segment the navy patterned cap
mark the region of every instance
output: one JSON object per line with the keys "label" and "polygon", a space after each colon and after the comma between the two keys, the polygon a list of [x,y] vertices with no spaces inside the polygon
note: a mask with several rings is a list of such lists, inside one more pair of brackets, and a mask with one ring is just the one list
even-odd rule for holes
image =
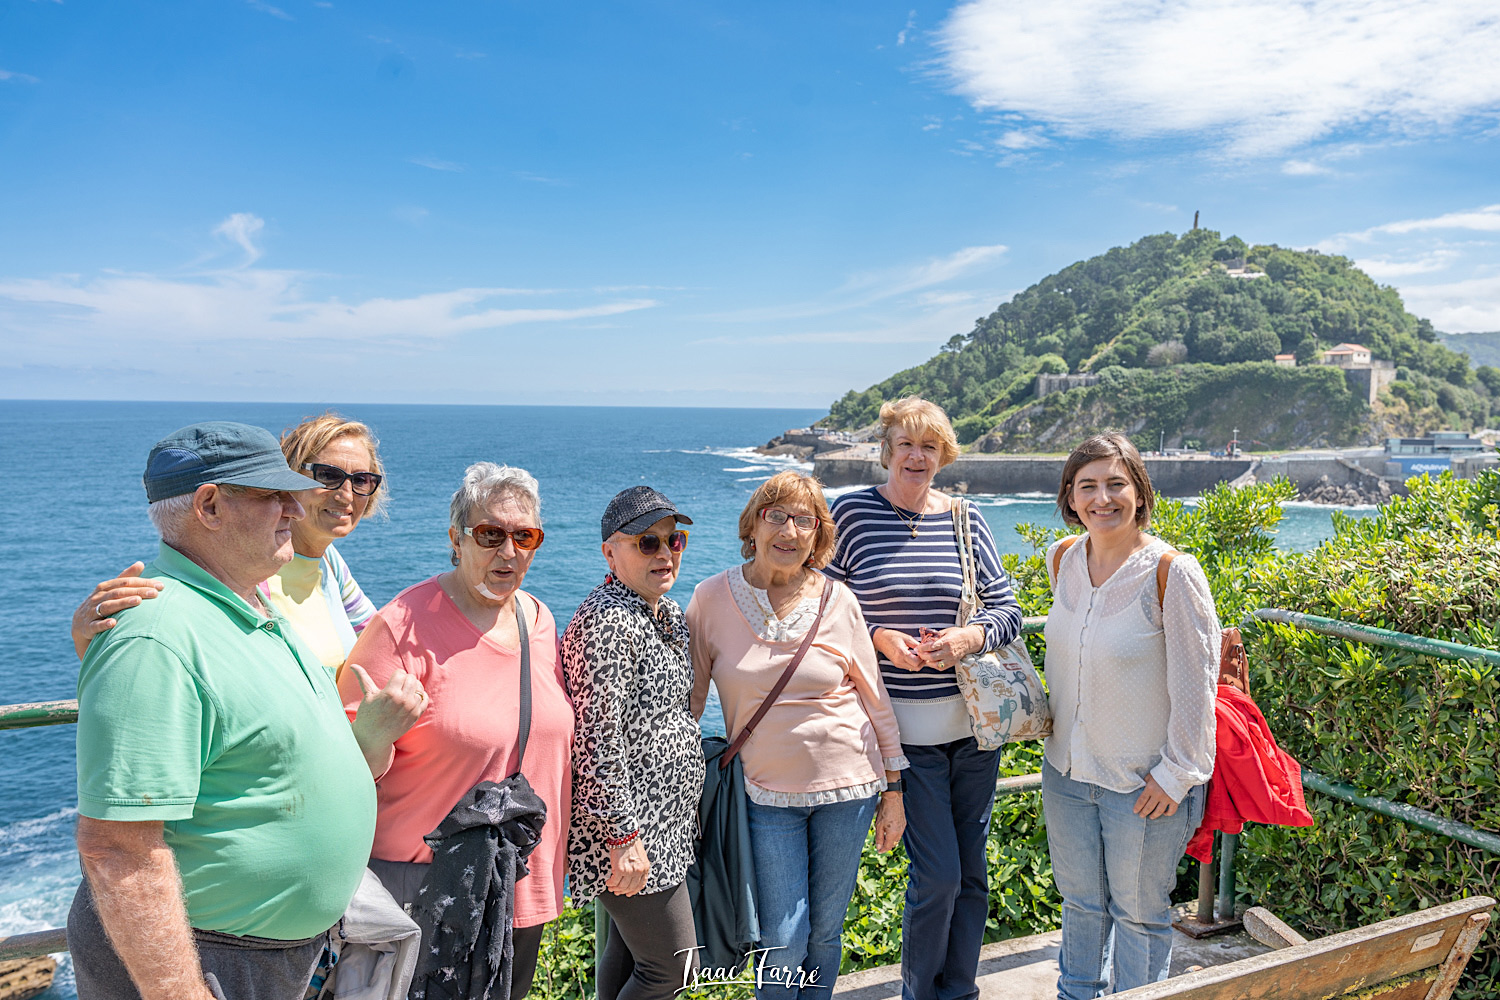
{"label": "navy patterned cap", "polygon": [[632,535],[640,535],[658,521],[669,516],[675,517],[676,522],[692,525],[692,519],[680,513],[672,502],[665,495],[654,489],[644,486],[635,486],[616,494],[608,504],[601,519],[602,539],[606,541],[616,532]]}

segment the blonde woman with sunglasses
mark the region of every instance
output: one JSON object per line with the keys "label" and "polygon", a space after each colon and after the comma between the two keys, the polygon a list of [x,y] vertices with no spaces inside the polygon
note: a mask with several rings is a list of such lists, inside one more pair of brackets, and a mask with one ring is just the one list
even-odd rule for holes
{"label": "blonde woman with sunglasses", "polygon": [[[403,591],[373,617],[351,654],[338,688],[367,760],[376,775],[378,811],[370,867],[402,906],[412,907],[434,857],[423,837],[437,829],[468,791],[481,781],[499,782],[520,771],[547,808],[540,842],[525,861],[530,874],[515,883],[510,997],[520,1000],[530,987],[545,924],[561,912],[570,809],[569,756],[575,721],[557,656],[556,625],[550,610],[521,587],[544,538],[537,482],[526,470],[482,462],[470,466],[451,501],[448,540],[453,568]],[[419,718],[372,719],[360,732],[367,693],[416,688],[422,703]],[[523,637],[529,666],[532,714],[523,759],[520,749],[520,692]]]}
{"label": "blonde woman with sunglasses", "polygon": [[[334,544],[351,534],[365,516],[380,512],[387,498],[376,438],[368,425],[330,413],[305,420],[282,434],[280,445],[290,467],[317,481],[320,487],[300,491],[296,494],[307,515],[292,525],[294,558],[259,587],[262,597],[291,624],[305,644],[329,670],[338,671],[375,609],[356,581]],[[139,577],[144,565],[138,562],[114,579],[102,582],[73,614],[72,635],[80,658],[93,636],[114,627],[117,614],[157,595],[161,582]]]}

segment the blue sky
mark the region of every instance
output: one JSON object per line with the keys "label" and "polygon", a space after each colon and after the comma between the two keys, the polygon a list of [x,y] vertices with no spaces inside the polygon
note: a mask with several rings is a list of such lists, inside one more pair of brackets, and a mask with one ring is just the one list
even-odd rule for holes
{"label": "blue sky", "polygon": [[1204,225],[1249,240],[1349,254],[1447,332],[1500,330],[1500,21],[1492,1],[1266,0],[1237,6],[1203,0],[902,2],[410,3],[232,0],[124,4],[77,0],[0,0],[0,397],[817,406],[922,360],[1015,292],[1073,261],[1152,233]]}

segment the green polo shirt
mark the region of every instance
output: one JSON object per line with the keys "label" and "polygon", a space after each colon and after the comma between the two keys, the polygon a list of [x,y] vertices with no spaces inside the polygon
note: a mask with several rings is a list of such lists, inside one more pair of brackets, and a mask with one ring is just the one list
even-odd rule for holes
{"label": "green polo shirt", "polygon": [[98,820],[164,822],[165,841],[175,855],[185,891],[189,922],[196,928],[282,940],[309,938],[335,925],[355,892],[370,853],[376,812],[375,787],[344,712],[331,673],[306,651],[279,617],[266,617],[165,542],[143,575],[167,582],[157,597],[119,615],[117,627],[93,639],[82,664],[78,685],[77,774],[79,813]]}

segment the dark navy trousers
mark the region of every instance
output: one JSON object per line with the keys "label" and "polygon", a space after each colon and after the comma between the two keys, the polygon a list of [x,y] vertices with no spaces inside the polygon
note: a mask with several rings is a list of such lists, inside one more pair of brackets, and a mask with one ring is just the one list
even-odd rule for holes
{"label": "dark navy trousers", "polygon": [[910,861],[904,911],[902,955],[903,1000],[973,1000],[978,994],[976,974],[988,911],[986,844],[995,793],[1000,750],[981,751],[972,737],[945,744],[930,746],[902,745],[911,767],[904,773],[906,829],[902,840]]}

